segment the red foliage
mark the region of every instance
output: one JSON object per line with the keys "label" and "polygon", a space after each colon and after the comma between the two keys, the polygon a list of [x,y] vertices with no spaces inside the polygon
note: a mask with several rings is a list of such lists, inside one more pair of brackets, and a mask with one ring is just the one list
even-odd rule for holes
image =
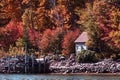
{"label": "red foliage", "polygon": [[71,53],[75,52],[75,46],[74,42],[75,40],[78,36],[80,32],[80,30],[79,29],[75,29],[75,30],[67,32],[66,36],[65,34],[64,37],[62,45],[63,51],[62,49],[63,54],[66,54],[67,55]]}
{"label": "red foliage", "polygon": [[53,41],[52,38],[53,40],[52,35],[52,30],[50,29],[46,29],[43,34],[42,39],[40,43],[40,49],[44,50],[48,45],[49,44],[49,40],[52,41]]}
{"label": "red foliage", "polygon": [[[45,52],[51,52],[59,53],[61,48],[60,43],[61,45],[62,40],[62,36],[63,32],[62,28],[56,28],[55,30],[47,29],[45,30],[42,36],[41,40],[39,44],[40,49],[44,51]],[[57,52],[57,51],[58,51],[59,52]]]}
{"label": "red foliage", "polygon": [[29,39],[33,46],[38,46],[39,40],[40,42],[41,34],[38,33],[40,32],[33,30],[35,29],[29,29]]}
{"label": "red foliage", "polygon": [[9,45],[13,44],[11,45],[15,45],[16,40],[21,36],[23,35],[23,27],[22,23],[18,22],[20,23],[13,21],[11,21],[6,27],[2,28],[1,27],[0,36],[0,46],[3,47],[7,49],[9,46]]}

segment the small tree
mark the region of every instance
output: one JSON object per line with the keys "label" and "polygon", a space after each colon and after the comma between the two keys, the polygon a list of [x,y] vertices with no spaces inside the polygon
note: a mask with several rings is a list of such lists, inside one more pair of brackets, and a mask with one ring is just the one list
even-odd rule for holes
{"label": "small tree", "polygon": [[9,49],[10,45],[11,45],[15,46],[15,42],[16,42],[18,38],[23,36],[23,27],[22,23],[14,21],[12,21],[5,27],[1,28],[0,33],[0,43],[1,47],[2,47],[7,50]]}
{"label": "small tree", "polygon": [[50,52],[57,53],[61,53],[61,48],[62,50],[61,45],[62,41],[64,32],[63,32],[62,28],[56,28],[55,30],[47,29],[45,30],[42,36],[39,47],[40,47],[40,49],[44,52]]}
{"label": "small tree", "polygon": [[63,54],[68,55],[72,53],[75,53],[75,46],[74,42],[75,40],[78,36],[80,32],[80,30],[78,29],[74,29],[76,30],[71,31],[73,30],[68,31],[67,34],[64,35],[62,46],[63,50],[62,51]]}
{"label": "small tree", "polygon": [[82,51],[77,53],[77,54],[76,58],[78,62],[84,62],[82,63],[87,62],[95,62],[95,52],[93,51],[88,50],[84,50]]}

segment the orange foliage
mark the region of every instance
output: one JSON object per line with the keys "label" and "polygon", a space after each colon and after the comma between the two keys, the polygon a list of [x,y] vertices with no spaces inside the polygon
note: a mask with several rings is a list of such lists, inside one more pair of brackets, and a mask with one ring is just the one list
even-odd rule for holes
{"label": "orange foliage", "polygon": [[112,47],[117,48],[119,48],[120,50],[120,44],[119,46],[120,42],[119,40],[120,38],[120,32],[119,27],[120,21],[119,23],[120,14],[119,3],[117,1],[109,0],[101,0],[103,1],[98,1],[97,3],[97,0],[94,4],[96,5],[94,5],[94,9],[93,16],[96,16],[94,17],[96,24],[97,24],[99,29],[100,29],[102,33],[100,34],[101,40],[105,41],[106,43],[107,41],[108,46],[114,48]]}
{"label": "orange foliage", "polygon": [[69,27],[65,27],[66,23],[68,26],[68,24],[70,17],[70,13],[68,13],[68,9],[67,9],[66,5],[60,4],[58,5],[54,5],[56,6],[52,8],[54,9],[51,9],[50,13],[50,17],[52,21],[55,25],[55,26],[60,27],[61,27],[64,28],[62,27],[66,28],[70,28],[70,25]]}
{"label": "orange foliage", "polygon": [[10,18],[14,19],[21,20],[20,18],[22,14],[20,3],[20,1],[18,0],[1,0],[0,3],[1,8],[0,11],[3,13],[0,13],[0,15],[3,15],[1,16],[0,17],[5,18]]}
{"label": "orange foliage", "polygon": [[38,44],[41,38],[41,34],[37,31],[36,31],[33,29],[29,29],[29,36],[28,34],[29,38],[29,39],[33,46],[38,46]]}
{"label": "orange foliage", "polygon": [[80,32],[80,30],[78,29],[76,29],[72,31],[68,31],[66,35],[64,35],[64,37],[62,45],[63,50],[62,51],[63,54],[68,55],[75,52],[75,46],[74,42],[75,40],[78,36]]}
{"label": "orange foliage", "polygon": [[62,28],[57,28],[53,30],[49,29],[46,29],[43,34],[39,45],[40,49],[45,52],[49,52],[60,53],[61,49],[61,45],[62,41],[63,32]]}

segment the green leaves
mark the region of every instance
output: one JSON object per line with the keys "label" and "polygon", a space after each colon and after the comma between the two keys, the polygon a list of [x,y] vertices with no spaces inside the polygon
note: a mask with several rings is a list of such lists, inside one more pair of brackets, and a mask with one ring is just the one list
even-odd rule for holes
{"label": "green leaves", "polygon": [[95,58],[95,52],[93,51],[88,50],[84,50],[78,53],[77,54],[77,58],[76,56],[77,61],[83,63],[90,62],[94,62]]}

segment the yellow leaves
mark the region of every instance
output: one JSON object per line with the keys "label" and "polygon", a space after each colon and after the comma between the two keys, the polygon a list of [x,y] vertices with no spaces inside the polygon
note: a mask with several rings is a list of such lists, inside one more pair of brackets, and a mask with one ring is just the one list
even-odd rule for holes
{"label": "yellow leaves", "polygon": [[114,24],[111,24],[111,27],[114,29],[118,27]]}
{"label": "yellow leaves", "polygon": [[109,37],[112,37],[110,38],[115,37],[120,37],[120,31],[116,31],[112,30],[109,35]]}
{"label": "yellow leaves", "polygon": [[61,3],[65,0],[58,0],[59,3]]}
{"label": "yellow leaves", "polygon": [[114,22],[112,23],[115,24],[118,28],[118,24],[120,24],[120,10],[118,9],[116,9],[112,11],[111,16],[112,19],[110,19]]}
{"label": "yellow leaves", "polygon": [[29,10],[25,10],[24,15],[23,13],[22,20],[24,25],[28,25],[29,23],[28,22],[29,20],[27,16],[29,15]]}
{"label": "yellow leaves", "polygon": [[20,4],[18,0],[2,0],[0,3],[0,12],[3,12],[1,13],[3,14],[0,13],[0,17],[4,18],[8,18],[9,17],[10,18],[19,20],[21,15],[21,9],[19,5]]}
{"label": "yellow leaves", "polygon": [[111,31],[111,34],[110,32],[109,37],[113,37],[114,31]]}
{"label": "yellow leaves", "polygon": [[39,5],[40,7],[45,5],[45,4],[47,0],[40,0],[40,4]]}
{"label": "yellow leaves", "polygon": [[80,19],[81,17],[81,21],[82,20],[86,19],[88,14],[87,15],[86,11],[84,12],[83,10],[81,13]]}
{"label": "yellow leaves", "polygon": [[111,39],[112,43],[114,43],[114,45],[109,45],[111,46],[115,46],[119,48],[120,46],[119,47],[120,41],[120,31],[114,31],[114,30],[110,32],[109,36]]}
{"label": "yellow leaves", "polygon": [[1,0],[0,3],[0,5],[1,7],[5,6],[6,2],[6,0]]}
{"label": "yellow leaves", "polygon": [[19,38],[18,38],[16,42],[16,46],[19,47],[20,47],[24,46],[23,41],[23,39]]}
{"label": "yellow leaves", "polygon": [[84,44],[89,47],[92,45],[93,45],[93,41],[89,40],[88,39],[87,43]]}
{"label": "yellow leaves", "polygon": [[1,53],[0,58],[1,58],[7,55],[6,53],[5,55],[6,51],[2,48],[0,50],[0,55]]}
{"label": "yellow leaves", "polygon": [[119,31],[120,29],[120,24],[119,22],[118,29]]}
{"label": "yellow leaves", "polygon": [[117,44],[119,43],[119,40],[114,40],[114,43]]}
{"label": "yellow leaves", "polygon": [[22,3],[23,4],[28,4],[29,2],[29,0],[23,0]]}
{"label": "yellow leaves", "polygon": [[[114,43],[114,47],[115,45],[118,49],[120,47],[119,43],[120,45],[120,10],[116,8],[112,8],[112,11],[110,15],[111,17],[112,25],[111,23],[111,28],[112,28],[114,29],[110,32],[109,36],[112,40],[111,39],[112,43]],[[112,46],[113,46],[113,45],[112,44]]]}
{"label": "yellow leaves", "polygon": [[120,9],[117,14],[118,14],[119,17],[120,15]]}
{"label": "yellow leaves", "polygon": [[34,15],[32,9],[26,9],[22,17],[23,24],[27,27],[32,27],[32,20],[33,22],[35,18]]}
{"label": "yellow leaves", "polygon": [[70,25],[66,24],[64,26],[65,29],[69,29],[70,27]]}
{"label": "yellow leaves", "polygon": [[22,55],[25,53],[24,48],[25,47],[16,47],[10,46],[8,53],[9,56]]}

